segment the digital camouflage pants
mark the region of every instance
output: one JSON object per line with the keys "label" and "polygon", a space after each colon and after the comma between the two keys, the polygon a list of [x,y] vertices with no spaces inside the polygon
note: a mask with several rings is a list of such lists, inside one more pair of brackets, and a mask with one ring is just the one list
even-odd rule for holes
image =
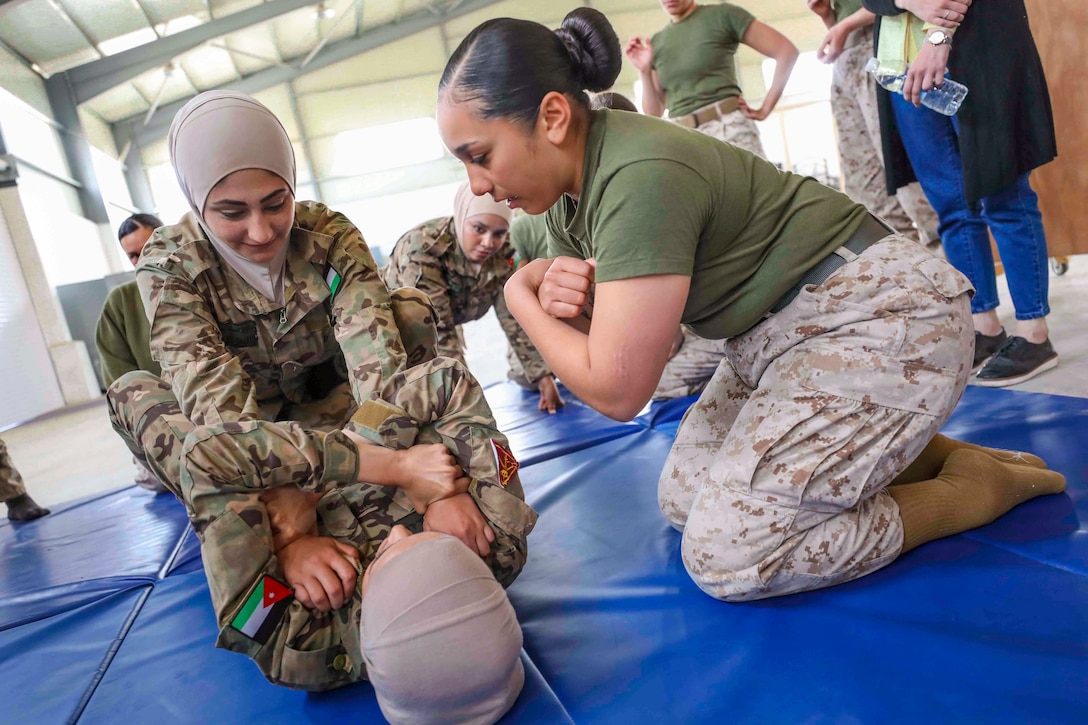
{"label": "digital camouflage pants", "polygon": [[875,82],[864,69],[868,59],[874,56],[872,27],[854,31],[849,37],[847,46],[833,64],[830,102],[836,126],[845,193],[887,222],[902,235],[917,239],[938,254],[941,245],[936,234],[938,219],[917,182],[900,188],[894,196],[887,193]]}
{"label": "digital camouflage pants", "polygon": [[683,420],[659,482],[659,503],[666,518],[683,533],[682,558],[691,577],[708,595],[731,601],[755,599],[820,588],[853,579],[885,566],[899,555],[903,534],[898,507],[885,487],[915,458],[950,415],[966,385],[972,363],[973,329],[969,306],[970,282],[950,265],[904,237],[893,235],[870,247],[818,285],[806,286],[790,305],[728,342],[725,360]]}

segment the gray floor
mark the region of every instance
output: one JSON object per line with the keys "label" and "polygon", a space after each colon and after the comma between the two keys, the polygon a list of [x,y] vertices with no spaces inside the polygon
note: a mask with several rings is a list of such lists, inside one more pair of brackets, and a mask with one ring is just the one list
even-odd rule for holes
{"label": "gray floor", "polygon": [[[42,504],[48,506],[130,484],[133,476],[131,458],[127,450],[109,426],[104,401],[5,431],[3,436],[32,496]],[[1071,258],[1069,271],[1063,276],[1051,276],[1050,298],[1052,313],[1049,319],[1051,338],[1060,354],[1061,362],[1057,368],[1015,388],[1020,390],[1088,398],[1088,328],[1083,321],[1086,313],[1082,307],[1088,299],[1088,255]],[[483,385],[506,379],[506,342],[494,316],[490,315],[465,327],[468,364]],[[1002,318],[1010,331],[1014,323],[1011,305],[1001,277]]]}

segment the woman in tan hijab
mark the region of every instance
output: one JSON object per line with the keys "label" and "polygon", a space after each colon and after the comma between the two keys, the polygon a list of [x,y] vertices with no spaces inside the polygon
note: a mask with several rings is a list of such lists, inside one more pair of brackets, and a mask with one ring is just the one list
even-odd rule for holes
{"label": "woman in tan hijab", "polygon": [[406,233],[397,242],[384,273],[385,282],[391,287],[413,287],[426,293],[435,309],[438,334],[438,354],[465,362],[465,344],[460,325],[479,319],[493,308],[510,345],[510,378],[523,387],[540,391],[539,408],[553,414],[563,403],[550,370],[525,333],[506,308],[503,287],[515,270],[515,252],[508,239],[512,211],[507,205],[494,202],[489,196],[475,196],[466,182],[459,187],[454,200],[454,215],[426,221]]}
{"label": "woman in tan hijab", "polygon": [[[377,558],[383,541],[390,573],[399,542],[442,537],[444,544],[419,545],[409,575],[433,583],[458,570],[488,585],[463,586],[456,607],[481,597],[498,604],[466,611],[465,623],[480,617],[505,621],[504,653],[512,650],[489,706],[471,710],[485,720],[499,717],[520,690],[517,662],[520,634],[502,586],[514,580],[525,560],[525,539],[536,516],[525,503],[514,463],[476,382],[458,361],[435,357],[433,311],[418,290],[387,291],[364,239],[348,219],[317,202],[296,202],[294,149],[278,118],[256,100],[236,93],[212,92],[198,95],[175,116],[169,139],[172,163],[191,210],[178,224],[158,229],[142,253],[136,276],[151,324],[151,351],[163,370],[161,379],[139,370],[120,377],[108,390],[111,419],[127,445],[185,504],[198,537],[220,629],[218,645],[250,655],[270,681],[319,691],[367,678],[361,633],[363,570]],[[448,612],[449,596],[424,584],[408,599],[380,593],[398,587],[385,585],[367,597],[382,613],[428,601]],[[459,636],[461,621],[430,623],[420,646]]]}

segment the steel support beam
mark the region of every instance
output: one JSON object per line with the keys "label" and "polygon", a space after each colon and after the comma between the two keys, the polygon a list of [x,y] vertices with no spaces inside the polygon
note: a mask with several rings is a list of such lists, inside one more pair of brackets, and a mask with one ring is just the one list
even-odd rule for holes
{"label": "steel support beam", "polygon": [[127,187],[134,207],[141,212],[153,214],[156,210],[156,205],[148,177],[141,156],[141,150],[132,140],[131,135],[114,128],[114,143],[124,156],[120,159]]}
{"label": "steel support beam", "polygon": [[53,116],[61,127],[60,138],[72,177],[81,185],[77,191],[84,217],[95,223],[108,223],[108,218],[95,171],[90,147],[86,139],[78,113],[75,95],[67,77],[63,74],[56,74],[44,81]]}
{"label": "steel support beam", "polygon": [[[400,22],[387,24],[367,31],[357,37],[349,38],[328,45],[305,69],[273,67],[259,71],[238,81],[223,85],[219,89],[232,90],[248,94],[253,94],[274,86],[292,81],[300,76],[432,28],[459,16],[471,13],[499,2],[499,0],[466,0],[457,5],[455,9],[437,16],[427,10],[421,10],[404,17]],[[159,140],[166,135],[174,115],[188,102],[188,98],[161,106],[145,125],[143,114],[117,122],[116,126],[131,129],[136,144],[143,145]]]}
{"label": "steel support beam", "polygon": [[82,103],[122,83],[129,81],[150,69],[163,65],[179,55],[199,46],[208,41],[268,20],[303,7],[315,4],[314,0],[270,0],[262,4],[210,21],[194,28],[170,35],[132,49],[78,66],[65,72],[69,77],[78,103]]}

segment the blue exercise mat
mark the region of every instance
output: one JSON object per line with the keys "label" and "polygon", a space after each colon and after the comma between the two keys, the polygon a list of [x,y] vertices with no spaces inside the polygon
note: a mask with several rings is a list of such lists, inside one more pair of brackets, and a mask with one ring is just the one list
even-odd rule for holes
{"label": "blue exercise mat", "polygon": [[[698,591],[680,562],[680,537],[656,511],[657,477],[672,440],[652,430],[529,467],[521,475],[530,500],[542,516],[532,536],[530,563],[510,591],[526,634],[526,648],[576,722],[640,722],[650,712],[654,722],[953,722],[1075,721],[1088,710],[1088,579],[962,536],[926,545],[870,577],[827,590],[749,604],[723,604]],[[1061,520],[1044,521],[1013,511],[1006,526],[1031,525],[1040,539],[1069,536]]]}
{"label": "blue exercise mat", "polygon": [[[213,647],[218,632],[203,572],[176,574],[156,584],[80,718],[80,723],[214,723],[383,722],[371,685],[366,682],[323,693],[308,693],[271,685],[247,657]],[[506,721],[547,724],[571,721],[533,664],[523,655],[526,672],[525,689]]]}
{"label": "blue exercise mat", "polygon": [[511,450],[521,465],[527,465],[638,432],[641,427],[636,423],[621,423],[606,417],[585,405],[564,388],[559,387],[566,404],[553,415],[538,409],[539,393],[524,390],[510,381],[489,386],[485,390],[485,395],[497,421],[498,427],[509,439]]}
{"label": "blue exercise mat", "polygon": [[[509,592],[525,631],[526,690],[505,722],[1054,722],[1082,722],[1088,709],[1088,446],[1080,444],[1088,417],[1088,400],[970,388],[944,431],[979,444],[1033,450],[1069,478],[1069,492],[1032,501],[986,527],[925,545],[871,576],[827,590],[748,604],[718,603],[695,588],[680,562],[680,535],[668,526],[656,508],[657,479],[687,401],[653,405],[629,425],[610,421],[570,398],[565,412],[551,417],[536,411],[536,395],[505,384],[486,391],[522,465],[522,482],[541,519],[531,537],[529,564]],[[374,721],[378,711],[368,684],[313,696],[269,685],[245,656],[214,649],[215,624],[195,538],[178,502],[132,488],[65,507],[37,522],[0,528],[0,701],[18,722],[223,722]]]}
{"label": "blue exercise mat", "polygon": [[[138,606],[151,588],[148,584],[137,588],[105,594],[98,600],[0,632],[0,706],[4,722],[40,725],[67,723],[77,714],[107,666],[114,648],[120,644]],[[129,686],[133,697],[146,696],[137,678]]]}
{"label": "blue exercise mat", "polygon": [[0,629],[41,618],[99,598],[102,594],[130,587],[134,579],[149,582],[158,577],[173,555],[188,524],[184,508],[172,495],[155,495],[134,485],[120,490],[56,507],[51,515],[29,522],[13,524],[4,519],[0,526]]}

